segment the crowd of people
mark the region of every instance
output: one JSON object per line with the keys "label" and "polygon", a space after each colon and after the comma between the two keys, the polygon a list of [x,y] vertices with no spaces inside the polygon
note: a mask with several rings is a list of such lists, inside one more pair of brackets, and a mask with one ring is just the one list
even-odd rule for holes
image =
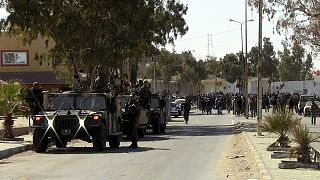
{"label": "crowd of people", "polygon": [[[192,100],[192,104],[196,106],[203,113],[210,115],[212,114],[212,110],[214,109],[217,111],[216,115],[222,115],[224,111],[228,113],[232,113],[235,115],[244,115],[245,111],[245,99],[244,95],[236,93],[226,93],[226,94],[219,92],[220,93],[215,93],[201,94],[199,93],[195,95],[190,94],[187,98]],[[294,113],[300,114],[302,113],[298,106],[300,94],[294,93],[283,93],[276,92],[272,93],[265,93],[262,97],[262,107],[263,111],[268,112],[272,109],[272,113],[275,113],[279,111],[288,110],[289,113],[296,114]],[[256,117],[257,113],[257,99],[258,99],[256,94],[248,94],[248,114],[252,117]]]}

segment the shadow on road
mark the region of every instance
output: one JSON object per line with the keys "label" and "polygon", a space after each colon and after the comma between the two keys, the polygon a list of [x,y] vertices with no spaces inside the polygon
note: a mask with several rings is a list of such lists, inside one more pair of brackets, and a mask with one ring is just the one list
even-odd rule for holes
{"label": "shadow on road", "polygon": [[246,123],[242,123],[241,126],[246,132],[256,132],[257,130],[257,124],[255,123],[244,122]]}
{"label": "shadow on road", "polygon": [[150,151],[155,150],[164,150],[166,151],[171,149],[159,148],[146,147],[132,148],[125,147],[113,148],[107,147],[105,150],[105,151],[100,152],[94,151],[93,147],[68,147],[66,148],[59,148],[61,149],[56,148],[48,149],[46,153],[47,154],[99,154],[118,153],[133,153]]}
{"label": "shadow on road", "polygon": [[168,127],[167,130],[166,135],[177,136],[216,136],[229,135],[233,134],[238,133],[233,125],[225,125],[205,126],[197,126],[189,125],[191,126],[186,125],[188,126],[184,126]]}

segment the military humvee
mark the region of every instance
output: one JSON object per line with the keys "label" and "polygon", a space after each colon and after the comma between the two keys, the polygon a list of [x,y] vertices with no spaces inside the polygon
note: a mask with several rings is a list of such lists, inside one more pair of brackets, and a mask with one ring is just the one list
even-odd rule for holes
{"label": "military humvee", "polygon": [[[166,125],[167,121],[169,121],[170,117],[170,100],[168,99],[162,99],[156,94],[152,94],[151,99],[151,108],[149,109],[141,109],[140,114],[138,132],[138,136],[140,137],[144,137],[147,128],[153,129],[152,130],[153,134],[156,134],[165,133]],[[127,117],[125,114],[125,105],[129,98],[129,95],[121,95],[117,97],[117,98],[121,105],[123,114],[122,117],[122,125],[124,134],[126,134],[128,126],[127,127],[128,121]]]}
{"label": "military humvee", "polygon": [[33,116],[29,118],[29,126],[34,127],[33,138],[33,145],[36,152],[45,152],[50,142],[55,142],[56,148],[65,148],[68,142],[75,139],[80,139],[88,142],[92,142],[94,150],[99,151],[103,151],[106,147],[106,141],[109,141],[109,147],[119,147],[121,142],[123,133],[122,133],[119,120],[116,114],[116,106],[115,99],[110,95],[103,93],[78,93],[73,92],[55,93],[50,93],[46,92],[44,95],[44,109],[41,114]]}

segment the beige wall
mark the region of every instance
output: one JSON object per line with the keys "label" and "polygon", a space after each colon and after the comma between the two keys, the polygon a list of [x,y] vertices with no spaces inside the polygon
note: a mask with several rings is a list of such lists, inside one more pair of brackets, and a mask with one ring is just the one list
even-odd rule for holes
{"label": "beige wall", "polygon": [[[0,37],[0,51],[11,51],[18,50],[16,51],[23,50],[27,50],[28,52],[28,65],[26,66],[7,66],[1,65],[0,70],[0,72],[31,72],[48,71],[52,71],[52,68],[48,65],[48,61],[43,61],[42,65],[40,67],[39,61],[35,60],[34,58],[36,53],[40,54],[48,51],[45,44],[45,39],[38,38],[40,39],[35,40],[29,45],[30,44],[23,45],[22,40],[21,40],[16,37],[11,36],[11,37],[4,33],[2,33]],[[49,40],[49,47],[53,47],[53,42]]]}

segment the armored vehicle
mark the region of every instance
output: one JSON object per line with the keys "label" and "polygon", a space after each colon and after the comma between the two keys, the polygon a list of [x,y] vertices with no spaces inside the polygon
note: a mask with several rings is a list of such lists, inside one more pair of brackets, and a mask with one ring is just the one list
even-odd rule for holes
{"label": "armored vehicle", "polygon": [[[147,128],[153,129],[152,130],[153,134],[157,134],[164,133],[166,128],[166,124],[170,117],[170,103],[169,99],[161,98],[156,94],[152,94],[151,99],[151,105],[150,109],[141,109],[140,114],[138,132],[138,136],[140,137],[144,137]],[[128,128],[128,117],[126,114],[125,109],[125,105],[129,98],[129,95],[121,95],[117,97],[122,107],[122,125],[124,134],[126,134]]]}
{"label": "armored vehicle", "polygon": [[50,93],[46,92],[44,95],[44,109],[41,114],[33,116],[29,118],[29,126],[34,127],[33,138],[33,145],[36,152],[45,152],[48,146],[48,143],[54,142],[57,148],[65,148],[68,142],[75,139],[80,139],[88,142],[92,142],[94,150],[99,151],[103,151],[106,147],[106,141],[109,141],[109,146],[114,148],[119,147],[123,134],[121,130],[119,119],[116,114],[116,104],[115,99],[110,95],[103,93],[78,93],[73,92],[55,93]]}

